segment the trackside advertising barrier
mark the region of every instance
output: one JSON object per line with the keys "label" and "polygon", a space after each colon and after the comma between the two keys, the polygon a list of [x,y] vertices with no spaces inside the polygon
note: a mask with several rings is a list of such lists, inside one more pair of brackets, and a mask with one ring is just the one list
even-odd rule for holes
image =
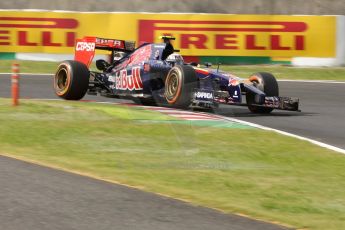
{"label": "trackside advertising barrier", "polygon": [[188,58],[201,60],[207,58],[217,60],[256,60],[260,59],[265,60],[285,60],[292,61],[296,57],[316,58],[338,61],[340,41],[338,33],[341,19],[337,16],[300,16],[272,15],[236,15],[214,14],[180,14],[122,13],[104,13],[49,11],[0,11],[0,53],[30,53],[73,54],[75,39],[85,36],[95,36],[107,38],[114,38],[137,41],[137,45],[143,42],[160,42],[158,38],[161,35],[170,35],[175,36],[174,47],[181,50],[181,54]]}

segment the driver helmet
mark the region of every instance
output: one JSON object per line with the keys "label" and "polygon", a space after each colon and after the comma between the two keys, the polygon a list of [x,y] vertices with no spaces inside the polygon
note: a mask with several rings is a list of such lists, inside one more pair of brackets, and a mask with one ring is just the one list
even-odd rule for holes
{"label": "driver helmet", "polygon": [[167,58],[166,61],[169,62],[170,62],[182,65],[184,62],[182,55],[181,55],[177,53],[172,53],[174,54],[170,54]]}

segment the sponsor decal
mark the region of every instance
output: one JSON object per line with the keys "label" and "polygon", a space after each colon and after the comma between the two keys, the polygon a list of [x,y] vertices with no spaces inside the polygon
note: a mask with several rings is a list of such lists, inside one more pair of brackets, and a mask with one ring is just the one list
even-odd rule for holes
{"label": "sponsor decal", "polygon": [[88,68],[89,67],[94,57],[95,53],[95,38],[89,37],[90,38],[77,39],[76,42],[75,53],[75,57],[74,59],[85,64]]}
{"label": "sponsor decal", "polygon": [[243,56],[268,56],[277,55],[290,57],[295,55],[302,56],[307,55],[307,53],[317,53],[322,56],[334,55],[334,43],[330,39],[329,47],[321,47],[325,44],[314,39],[315,34],[320,36],[320,32],[317,29],[321,22],[329,25],[327,34],[334,36],[335,29],[334,25],[335,21],[330,18],[305,17],[281,16],[273,17],[249,15],[245,21],[240,15],[229,15],[227,20],[213,20],[220,17],[210,17],[206,20],[195,20],[196,17],[191,20],[139,20],[139,41],[151,42],[156,41],[156,37],[163,35],[168,33],[176,38],[174,46],[191,55],[220,55],[229,56],[229,54]]}
{"label": "sponsor decal", "polygon": [[[335,57],[336,44],[337,20],[335,16],[244,15],[192,14],[164,14],[122,13],[117,14],[107,13],[94,14],[90,13],[66,12],[2,10],[0,14],[0,52],[60,53],[73,53],[76,39],[85,36],[95,36],[108,39],[96,41],[96,46],[124,47],[128,49],[134,47],[134,43],[126,42],[130,40],[136,40],[138,45],[142,42],[157,42],[160,47],[162,42],[158,37],[165,34],[176,37],[173,42],[175,49],[180,49],[182,55],[195,56],[265,56],[286,58],[293,57]],[[105,50],[99,52],[105,55]]]}
{"label": "sponsor decal", "polygon": [[125,48],[124,41],[120,40],[110,39],[96,38],[96,42],[97,46],[113,47],[116,48],[123,49]]}
{"label": "sponsor decal", "polygon": [[213,99],[213,93],[211,92],[196,92],[195,95],[196,99]]}
{"label": "sponsor decal", "polygon": [[55,47],[59,47],[63,46],[68,47],[73,47],[75,42],[76,36],[75,29],[78,27],[79,23],[76,19],[70,18],[62,18],[40,17],[13,17],[9,16],[7,17],[0,17],[0,46],[23,46],[36,47],[40,46]]}
{"label": "sponsor decal", "polygon": [[238,97],[238,92],[239,91],[235,90],[232,96],[234,98],[238,98],[239,96]]}
{"label": "sponsor decal", "polygon": [[76,51],[94,51],[95,49],[95,43],[91,42],[77,42],[76,47]]}
{"label": "sponsor decal", "polygon": [[[288,50],[292,49],[297,50],[304,50],[305,36],[296,33],[305,32],[307,29],[307,24],[304,22],[292,22],[270,21],[214,21],[170,20],[140,20],[140,28],[145,28],[145,30],[139,32],[140,38],[138,39],[145,41],[154,41],[154,30],[167,31],[176,31],[180,32],[180,49],[188,49],[193,46],[198,49],[225,49],[232,50],[240,48],[239,37],[241,36],[244,41],[243,48],[250,50]],[[280,34],[272,34],[268,37],[265,45],[258,44],[258,35],[251,32],[268,32],[266,33],[280,32]],[[293,32],[291,36],[293,37],[292,41],[287,46],[283,46],[281,42],[283,34],[287,32]],[[204,31],[212,32],[213,41],[210,45],[209,41],[210,35],[205,34]],[[235,32],[246,32],[245,34],[241,35]]]}
{"label": "sponsor decal", "polygon": [[131,90],[129,91],[138,90],[142,90],[143,88],[143,84],[141,78],[140,72],[140,68],[138,67],[133,67],[131,71],[131,75],[128,75],[126,69],[117,72],[114,78],[110,78],[109,76],[109,81],[111,81],[115,82],[115,89],[122,90]]}

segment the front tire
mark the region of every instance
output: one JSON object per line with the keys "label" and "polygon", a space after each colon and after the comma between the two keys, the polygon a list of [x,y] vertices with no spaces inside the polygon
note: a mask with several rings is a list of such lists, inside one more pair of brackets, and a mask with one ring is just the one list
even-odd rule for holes
{"label": "front tire", "polygon": [[90,74],[88,69],[86,65],[82,63],[77,61],[70,60],[68,61],[64,61],[60,63],[55,74],[54,79],[54,88],[56,95],[64,99],[69,100],[79,100],[84,97],[88,89],[89,83],[89,78]]}
{"label": "front tire", "polygon": [[191,104],[193,96],[192,94],[194,90],[197,86],[198,80],[194,68],[190,66],[184,65],[175,65],[169,72],[166,78],[165,83],[165,92],[164,94],[166,101],[170,106],[182,108],[187,108]]}
{"label": "front tire", "polygon": [[[267,95],[265,96],[279,96],[279,89],[278,84],[276,78],[270,73],[264,72],[260,72],[254,74],[249,77],[249,81],[257,88],[262,91]],[[273,111],[273,108],[262,107],[258,106],[250,105],[255,103],[254,99],[255,95],[251,93],[246,93],[246,98],[249,110],[254,113],[265,114],[267,114]]]}

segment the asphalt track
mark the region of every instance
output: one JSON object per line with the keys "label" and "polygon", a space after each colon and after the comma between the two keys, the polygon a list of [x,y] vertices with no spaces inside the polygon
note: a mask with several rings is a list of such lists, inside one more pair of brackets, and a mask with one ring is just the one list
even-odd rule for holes
{"label": "asphalt track", "polygon": [[[140,191],[120,185],[116,185],[60,171],[15,160],[5,157],[0,157],[0,229],[127,229],[232,229],[236,230],[265,229],[285,229],[282,227],[233,215],[226,215],[214,210],[190,205],[183,202]],[[302,113],[292,112],[274,112],[268,116],[261,116],[250,114],[246,108],[223,106],[218,110],[219,114],[256,123],[318,140],[345,149],[345,123],[342,118],[345,113],[344,95],[345,91],[345,84],[333,84],[281,82],[281,95],[298,96],[301,100]],[[52,90],[51,76],[21,76],[21,97],[26,98],[56,98]],[[10,97],[10,79],[8,75],[0,75],[0,97]],[[104,101],[115,101],[112,99],[92,96],[88,96],[84,99]]]}
{"label": "asphalt track", "polygon": [[9,230],[35,229],[72,230],[137,230],[178,230],[182,229],[195,230],[230,230],[281,230],[286,228],[234,215],[227,215],[211,209],[193,206],[183,202],[131,188],[60,171],[0,156],[0,205],[1,209],[0,216],[0,229]]}

